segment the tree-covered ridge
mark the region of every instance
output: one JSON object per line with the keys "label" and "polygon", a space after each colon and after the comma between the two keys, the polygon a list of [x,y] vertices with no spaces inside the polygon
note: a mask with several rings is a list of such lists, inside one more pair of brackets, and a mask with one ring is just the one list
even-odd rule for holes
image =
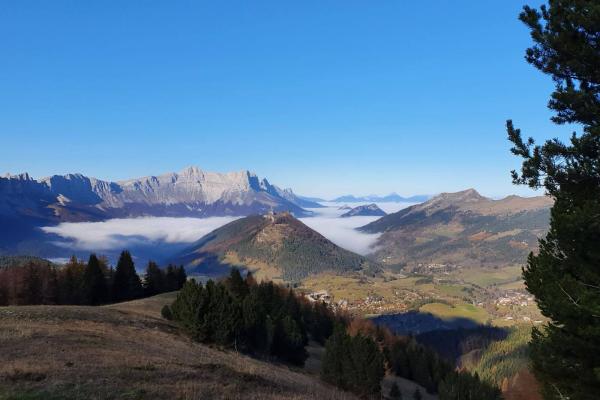
{"label": "tree-covered ridge", "polygon": [[529,342],[531,338],[531,326],[519,326],[511,329],[505,339],[491,342],[483,351],[473,365],[469,365],[468,369],[478,374],[481,379],[500,385],[506,383],[518,373],[529,368]]}
{"label": "tree-covered ridge", "polygon": [[86,263],[73,256],[65,265],[56,265],[46,260],[33,257],[17,257],[3,258],[4,266],[0,268],[0,305],[35,305],[39,304],[50,305],[58,304],[77,305],[97,305],[129,300],[154,295],[159,293],[178,290],[187,279],[184,268],[170,265],[165,269],[161,269],[153,262],[149,263],[144,277],[140,278],[136,271],[131,255],[128,251],[122,251],[115,270],[110,266],[107,259],[91,254]]}
{"label": "tree-covered ridge", "polygon": [[539,308],[549,321],[542,329],[533,328],[530,352],[535,376],[543,383],[545,399],[595,400],[600,390],[600,129],[600,3],[596,0],[552,0],[538,9],[525,6],[519,17],[529,29],[534,45],[526,50],[526,60],[540,71],[550,76],[556,86],[547,107],[555,113],[551,120],[558,124],[574,123],[583,129],[580,134],[573,133],[568,144],[555,138],[537,146],[533,138],[524,139],[512,121],[507,121],[507,134],[513,146],[511,152],[523,160],[520,172],[512,171],[513,182],[543,189],[556,200],[551,210],[550,229],[545,237],[539,241],[539,254],[530,254],[523,272],[527,289],[534,295]]}
{"label": "tree-covered ridge", "polygon": [[12,256],[6,255],[4,256],[0,256],[0,268],[18,267],[27,265],[31,263],[38,264],[54,264],[48,260],[39,257],[33,256],[24,255]]}
{"label": "tree-covered ridge", "polygon": [[226,280],[215,282],[210,280],[204,285],[192,279],[186,282],[173,304],[165,312],[178,322],[195,340],[205,343],[211,343],[264,357],[275,357],[294,364],[302,365],[307,356],[305,348],[309,336],[322,344],[331,333],[335,317],[324,303],[310,303],[296,296],[293,291],[268,282],[256,283],[250,274],[244,279],[236,268]]}
{"label": "tree-covered ridge", "polygon": [[441,400],[496,400],[501,398],[498,388],[466,373],[456,373],[451,366],[433,352],[411,340],[394,335],[388,330],[363,319],[352,319],[344,315],[334,314],[323,302],[311,302],[296,294],[294,290],[267,282],[256,283],[251,276],[243,278],[237,269],[233,269],[228,278],[217,282],[210,280],[204,285],[190,279],[183,287],[174,303],[163,310],[163,315],[174,320],[197,341],[215,344],[263,358],[274,358],[301,366],[307,357],[306,346],[309,340],[314,340],[326,346],[322,361],[321,376],[325,381],[366,398],[381,398],[381,382],[386,373],[401,376],[415,381],[432,393],[438,393]]}
{"label": "tree-covered ridge", "polygon": [[176,261],[192,267],[210,263],[222,260],[226,252],[234,252],[242,263],[260,262],[276,268],[281,272],[281,277],[287,281],[298,281],[310,275],[324,272],[377,271],[379,267],[374,263],[361,256],[339,247],[295,218],[290,213],[279,213],[262,216],[251,216],[234,221],[208,234],[185,251]]}

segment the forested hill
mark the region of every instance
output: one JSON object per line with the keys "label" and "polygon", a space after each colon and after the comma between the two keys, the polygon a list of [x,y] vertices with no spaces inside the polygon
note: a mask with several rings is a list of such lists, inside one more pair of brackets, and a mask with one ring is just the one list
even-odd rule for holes
{"label": "forested hill", "polygon": [[359,255],[339,247],[288,213],[279,213],[262,216],[256,215],[236,220],[206,235],[187,249],[173,258],[173,262],[187,266],[189,272],[210,275],[227,274],[227,269],[221,267],[231,265],[246,268],[269,278],[279,277],[287,281],[297,281],[311,275],[323,272],[360,272],[375,273],[380,269],[376,264]]}

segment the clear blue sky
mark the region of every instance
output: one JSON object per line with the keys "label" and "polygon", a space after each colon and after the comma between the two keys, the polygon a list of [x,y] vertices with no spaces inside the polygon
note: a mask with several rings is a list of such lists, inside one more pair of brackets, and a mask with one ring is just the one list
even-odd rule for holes
{"label": "clear blue sky", "polygon": [[570,128],[552,126],[546,106],[553,83],[526,63],[522,55],[530,42],[529,33],[516,18],[525,0],[517,1],[249,1],[18,1],[0,2],[0,173],[28,171],[36,177],[73,172],[114,180],[179,170],[189,164],[216,171],[249,169],[275,183],[308,195],[366,194],[396,191],[402,194],[433,193],[474,187],[486,194],[530,193],[525,189],[512,186],[508,172],[519,164],[510,153],[503,124],[510,117],[527,133],[539,138],[568,135]]}

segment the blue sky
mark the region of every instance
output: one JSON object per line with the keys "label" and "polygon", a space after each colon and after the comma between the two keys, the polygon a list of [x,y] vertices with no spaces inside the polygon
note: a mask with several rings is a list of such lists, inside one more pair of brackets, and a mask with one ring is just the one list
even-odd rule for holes
{"label": "blue sky", "polygon": [[217,171],[248,169],[303,194],[327,197],[347,193],[434,193],[474,187],[488,195],[532,192],[511,185],[509,171],[520,164],[510,153],[504,129],[505,120],[511,117],[524,132],[538,138],[565,137],[572,128],[552,126],[546,105],[553,82],[527,64],[522,56],[531,39],[525,27],[516,19],[524,1],[267,1],[95,1],[25,1],[0,2],[0,173],[27,171],[36,176],[74,172],[114,180],[179,170],[190,164]]}

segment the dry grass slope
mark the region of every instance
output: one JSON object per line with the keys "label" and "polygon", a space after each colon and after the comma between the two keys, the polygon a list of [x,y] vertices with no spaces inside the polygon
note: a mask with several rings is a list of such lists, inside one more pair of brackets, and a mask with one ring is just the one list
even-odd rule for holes
{"label": "dry grass slope", "polygon": [[232,352],[225,352],[192,342],[159,315],[162,305],[172,302],[173,293],[147,299],[103,307],[65,306],[40,306],[0,307],[0,399],[274,399],[350,399],[355,398],[320,382],[316,376],[281,365],[263,362]]}

